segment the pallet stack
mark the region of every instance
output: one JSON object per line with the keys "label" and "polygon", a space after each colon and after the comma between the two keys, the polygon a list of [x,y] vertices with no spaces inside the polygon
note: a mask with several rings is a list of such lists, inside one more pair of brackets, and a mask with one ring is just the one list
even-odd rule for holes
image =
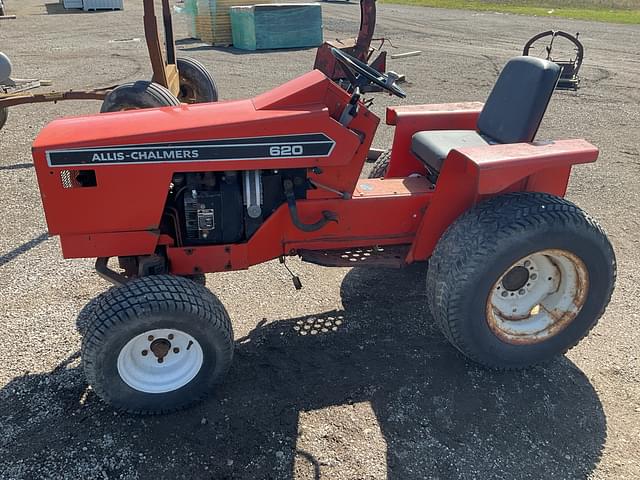
{"label": "pallet stack", "polygon": [[63,5],[65,9],[82,9],[83,7],[83,0],[60,0]]}
{"label": "pallet stack", "polygon": [[84,11],[97,10],[124,10],[123,0],[60,0],[65,9],[83,9]]}
{"label": "pallet stack", "polygon": [[187,34],[188,38],[197,38],[196,20],[197,16],[197,4],[198,0],[184,0],[183,4],[178,6],[174,7],[175,11],[180,15],[183,15],[186,20],[187,28]]}
{"label": "pallet stack", "polygon": [[124,10],[123,0],[83,0],[83,7],[84,11],[94,10],[92,11],[101,10]]}
{"label": "pallet stack", "polygon": [[231,8],[231,18],[234,47],[247,50],[316,47],[321,45],[323,40],[321,7],[319,3],[276,3],[274,4],[259,4],[247,6],[235,6]]}
{"label": "pallet stack", "polygon": [[197,10],[195,19],[196,37],[207,43],[217,46],[228,46],[232,44],[232,33],[230,15],[230,9],[232,6],[245,5],[252,5],[256,0],[196,0],[196,8]]}

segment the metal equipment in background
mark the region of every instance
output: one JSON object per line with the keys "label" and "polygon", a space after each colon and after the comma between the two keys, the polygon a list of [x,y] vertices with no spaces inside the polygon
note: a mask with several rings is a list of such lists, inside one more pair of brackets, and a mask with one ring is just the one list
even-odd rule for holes
{"label": "metal equipment in background", "polygon": [[8,113],[8,107],[32,103],[55,102],[66,100],[104,100],[100,112],[105,112],[176,105],[180,103],[200,103],[217,101],[218,97],[217,87],[212,76],[202,64],[190,58],[177,58],[173,30],[170,0],[162,0],[162,17],[165,41],[163,50],[158,29],[154,0],[143,0],[144,14],[144,31],[153,73],[151,81],[139,81],[104,88],[30,94],[26,90],[41,86],[35,80],[19,83],[10,79],[11,63],[6,55],[0,56],[0,129],[4,126]]}
{"label": "metal equipment in background", "polygon": [[376,0],[360,0],[360,11],[361,17],[360,26],[357,38],[353,38],[338,40],[326,41],[318,48],[314,65],[314,69],[318,69],[334,81],[339,81],[347,78],[345,72],[334,56],[331,52],[332,48],[336,48],[361,61],[368,64],[377,71],[386,72],[386,51],[382,51],[374,60],[370,62],[371,58],[376,50],[371,45],[375,29],[376,19]]}
{"label": "metal equipment in background", "polygon": [[[525,45],[523,51],[523,55],[528,56],[535,50],[536,43],[545,38],[550,37],[550,42],[543,48],[546,54],[544,58],[557,64],[562,68],[561,75],[556,88],[562,90],[576,90],[579,88],[580,80],[578,73],[583,61],[584,53],[584,47],[578,38],[579,32],[575,36],[563,31],[550,30],[538,34],[531,38]],[[570,56],[568,59],[560,59],[553,56],[552,51],[554,47],[554,43],[557,38],[563,38],[572,43],[575,54],[575,58]]]}

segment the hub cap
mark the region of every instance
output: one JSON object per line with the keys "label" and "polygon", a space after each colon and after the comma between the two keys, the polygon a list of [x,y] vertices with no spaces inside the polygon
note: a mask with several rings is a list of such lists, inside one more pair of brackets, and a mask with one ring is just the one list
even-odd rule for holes
{"label": "hub cap", "polygon": [[143,333],[130,340],[121,350],[118,356],[117,363],[118,372],[121,378],[127,385],[136,390],[147,393],[164,393],[176,390],[187,384],[198,374],[203,363],[203,352],[201,346],[191,335],[176,329],[154,329]]}
{"label": "hub cap", "polygon": [[575,319],[585,302],[589,286],[588,272],[583,261],[568,251],[551,249],[534,253],[517,261],[507,269],[493,286],[488,298],[486,310],[488,324],[493,332],[505,342],[515,344],[532,344],[546,340],[561,331]]}

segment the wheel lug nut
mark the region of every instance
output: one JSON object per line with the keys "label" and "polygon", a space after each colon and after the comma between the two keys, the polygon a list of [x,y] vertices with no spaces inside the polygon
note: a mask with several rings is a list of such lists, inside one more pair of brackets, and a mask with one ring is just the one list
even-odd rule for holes
{"label": "wheel lug nut", "polygon": [[531,264],[532,263],[528,260],[527,259],[524,263],[524,266],[528,268]]}
{"label": "wheel lug nut", "polygon": [[533,273],[535,274],[531,274],[530,277],[531,280],[536,280],[537,276],[537,274]]}
{"label": "wheel lug nut", "polygon": [[174,336],[173,334],[169,334],[168,337],[169,340],[171,340],[175,337]]}
{"label": "wheel lug nut", "polygon": [[508,296],[508,292],[507,291],[503,291],[501,295],[503,296],[501,297],[506,297]]}
{"label": "wheel lug nut", "polygon": [[163,361],[163,358],[158,358],[157,361],[159,363],[163,363],[164,359]]}
{"label": "wheel lug nut", "polygon": [[154,336],[153,335],[149,335],[148,337],[148,341],[152,341],[154,340]]}
{"label": "wheel lug nut", "polygon": [[143,355],[141,356],[146,356],[148,354],[148,350],[142,350],[141,354]]}
{"label": "wheel lug nut", "polygon": [[522,289],[520,289],[518,293],[521,295],[523,295],[527,292],[526,291],[523,287]]}
{"label": "wheel lug nut", "polygon": [[178,352],[179,354],[180,349],[178,347],[174,347],[173,350],[173,352],[177,354]]}

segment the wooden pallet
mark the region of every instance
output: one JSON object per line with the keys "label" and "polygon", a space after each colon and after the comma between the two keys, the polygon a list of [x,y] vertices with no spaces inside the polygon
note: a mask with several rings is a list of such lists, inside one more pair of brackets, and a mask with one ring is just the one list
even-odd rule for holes
{"label": "wooden pallet", "polygon": [[197,12],[195,20],[196,36],[204,42],[217,46],[228,46],[233,44],[230,14],[230,8],[233,6],[252,5],[256,3],[256,0],[197,0]]}

